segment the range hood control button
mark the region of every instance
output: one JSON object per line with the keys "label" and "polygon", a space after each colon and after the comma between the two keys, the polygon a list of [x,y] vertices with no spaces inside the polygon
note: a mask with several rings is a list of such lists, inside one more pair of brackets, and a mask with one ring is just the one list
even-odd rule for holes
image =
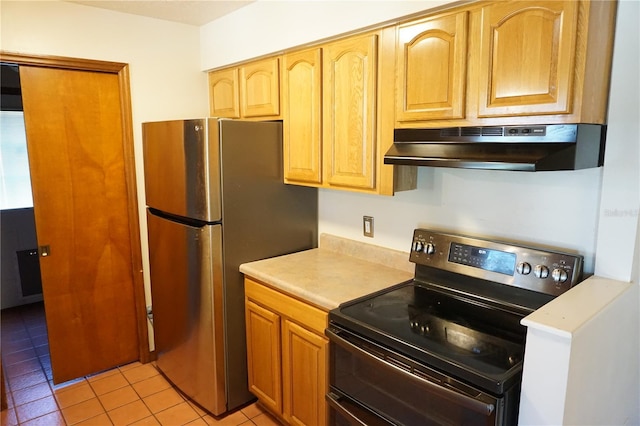
{"label": "range hood control button", "polygon": [[525,262],[520,262],[517,266],[517,268],[516,269],[519,274],[524,275],[528,275],[531,271],[531,266],[529,263]]}
{"label": "range hood control button", "polygon": [[546,279],[549,275],[549,270],[547,266],[541,265],[536,265],[534,271],[535,276],[541,279]]}

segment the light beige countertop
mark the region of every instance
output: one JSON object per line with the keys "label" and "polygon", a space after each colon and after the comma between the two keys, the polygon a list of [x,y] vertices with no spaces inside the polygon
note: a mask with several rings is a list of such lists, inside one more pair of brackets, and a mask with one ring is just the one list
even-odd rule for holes
{"label": "light beige countertop", "polygon": [[[324,234],[320,238],[319,248],[243,264],[239,267],[241,272],[281,291],[327,311],[336,308],[339,304],[413,278],[413,264],[408,261],[410,254]],[[363,252],[371,261],[362,259]]]}

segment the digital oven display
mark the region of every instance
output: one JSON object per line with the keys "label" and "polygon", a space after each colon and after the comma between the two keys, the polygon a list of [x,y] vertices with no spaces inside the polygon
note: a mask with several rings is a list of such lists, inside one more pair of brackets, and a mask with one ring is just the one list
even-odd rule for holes
{"label": "digital oven display", "polygon": [[456,243],[452,243],[450,248],[448,260],[455,263],[466,265],[482,269],[507,275],[513,275],[515,271],[516,261],[516,254],[512,253],[460,244]]}

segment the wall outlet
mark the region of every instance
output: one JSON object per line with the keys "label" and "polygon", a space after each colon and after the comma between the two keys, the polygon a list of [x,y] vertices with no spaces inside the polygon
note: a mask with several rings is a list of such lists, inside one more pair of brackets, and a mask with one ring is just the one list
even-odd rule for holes
{"label": "wall outlet", "polygon": [[374,228],[373,226],[374,218],[370,216],[363,216],[363,232],[364,236],[369,237],[373,237],[374,235]]}

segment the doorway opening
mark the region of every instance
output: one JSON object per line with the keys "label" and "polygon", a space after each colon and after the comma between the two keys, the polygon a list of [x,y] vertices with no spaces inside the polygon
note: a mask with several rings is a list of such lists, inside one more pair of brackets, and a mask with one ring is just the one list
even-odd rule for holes
{"label": "doorway opening", "polygon": [[19,72],[18,64],[1,63],[0,89],[0,221],[2,225],[0,229],[2,245],[0,287],[2,309],[39,302],[43,300],[36,232],[26,138]]}

